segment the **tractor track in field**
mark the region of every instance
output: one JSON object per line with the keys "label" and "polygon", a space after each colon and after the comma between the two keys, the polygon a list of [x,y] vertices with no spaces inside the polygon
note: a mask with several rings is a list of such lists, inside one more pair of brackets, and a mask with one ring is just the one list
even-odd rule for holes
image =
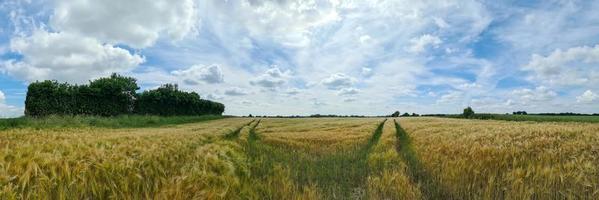
{"label": "tractor track in field", "polygon": [[368,164],[368,157],[374,148],[378,143],[383,133],[383,128],[388,119],[377,123],[376,129],[372,132],[370,137],[353,150],[339,152],[329,155],[316,158],[296,155],[300,152],[295,152],[261,142],[260,134],[255,131],[260,121],[251,126],[247,139],[246,148],[250,162],[258,162],[262,167],[252,166],[253,174],[262,177],[271,173],[273,166],[278,165],[286,166],[295,174],[294,181],[300,185],[315,183],[323,193],[333,192],[333,196],[327,196],[328,199],[347,199],[353,196],[363,197],[365,194],[364,184],[369,173]]}
{"label": "tractor track in field", "polygon": [[424,167],[415,151],[412,146],[410,137],[404,129],[403,129],[398,121],[394,120],[396,131],[396,136],[397,140],[396,145],[396,150],[400,155],[405,162],[408,167],[408,174],[413,183],[419,184],[421,192],[426,199],[452,199],[434,179],[434,178]]}
{"label": "tractor track in field", "polygon": [[227,134],[222,137],[225,139],[230,140],[238,138],[242,129],[246,127],[251,125],[255,120],[256,119],[252,120],[248,123],[243,125]]}

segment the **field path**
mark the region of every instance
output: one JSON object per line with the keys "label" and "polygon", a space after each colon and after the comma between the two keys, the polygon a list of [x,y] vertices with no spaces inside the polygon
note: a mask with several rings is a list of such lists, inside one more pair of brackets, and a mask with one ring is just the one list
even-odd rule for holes
{"label": "field path", "polygon": [[449,195],[444,192],[442,187],[438,185],[429,172],[428,173],[421,163],[420,159],[414,150],[411,143],[411,138],[401,126],[398,120],[394,120],[396,131],[396,136],[397,140],[396,147],[397,152],[398,152],[407,165],[410,178],[412,179],[412,182],[417,183],[420,187],[421,193],[424,195],[425,199],[451,199]]}
{"label": "field path", "polygon": [[248,123],[243,125],[229,133],[223,136],[224,139],[230,140],[238,138],[242,129],[246,127],[251,125],[255,120],[255,118]]}
{"label": "field path", "polygon": [[272,169],[281,166],[290,170],[291,177],[295,183],[300,187],[314,185],[325,195],[325,199],[361,199],[366,193],[365,183],[369,173],[368,160],[369,155],[373,150],[379,141],[383,133],[383,129],[386,119],[376,123],[376,127],[369,137],[357,144],[355,148],[327,154],[312,154],[311,152],[297,151],[295,149],[282,146],[276,146],[263,142],[260,134],[255,129],[259,122],[253,125],[249,132],[247,142],[247,151],[251,164],[250,166],[253,176],[260,177],[265,177],[273,174]]}

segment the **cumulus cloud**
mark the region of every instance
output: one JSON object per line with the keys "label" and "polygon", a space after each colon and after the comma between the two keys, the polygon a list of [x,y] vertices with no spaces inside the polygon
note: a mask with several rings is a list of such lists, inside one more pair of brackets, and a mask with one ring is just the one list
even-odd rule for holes
{"label": "cumulus cloud", "polygon": [[54,13],[51,17],[50,21],[53,28],[57,30],[84,35],[96,38],[102,41],[124,44],[137,48],[141,48],[152,46],[159,37],[161,33],[165,33],[174,39],[180,39],[195,29],[198,20],[196,6],[193,0],[155,0],[151,1],[143,0],[126,0],[128,1],[114,0],[91,1],[83,0],[56,0],[55,5]]}
{"label": "cumulus cloud", "polygon": [[[226,22],[233,21],[242,25],[251,36],[266,37],[278,43],[288,47],[302,47],[308,45],[311,41],[311,30],[320,28],[325,25],[333,23],[340,19],[337,9],[338,3],[331,1],[275,1],[254,0],[241,2],[235,1],[231,2],[223,1],[215,1],[207,3],[209,10],[228,11],[213,13],[215,15],[223,15],[217,17],[229,18]],[[236,15],[231,15],[228,13],[236,13]],[[230,19],[231,17],[236,19]]]}
{"label": "cumulus cloud", "polygon": [[174,75],[184,79],[183,80],[186,84],[193,85],[197,85],[201,83],[199,82],[204,82],[210,84],[224,83],[224,75],[220,66],[212,64],[214,65],[205,66],[199,65],[194,65],[186,69],[182,70],[177,70],[170,72]]}
{"label": "cumulus cloud", "polygon": [[269,69],[259,76],[250,81],[251,86],[252,85],[257,86],[273,90],[280,87],[285,84],[290,77],[290,72],[288,71],[283,71],[277,67],[276,66],[274,67]]}
{"label": "cumulus cloud", "polygon": [[14,106],[5,104],[5,100],[6,98],[5,94],[1,91],[0,92],[0,118],[15,117],[22,116],[24,110],[25,109]]}
{"label": "cumulus cloud", "polygon": [[339,89],[343,88],[350,87],[357,81],[355,78],[349,76],[342,73],[335,73],[324,79],[320,83],[330,89]]}
{"label": "cumulus cloud", "polygon": [[529,63],[523,69],[534,72],[533,78],[534,78],[548,84],[561,86],[576,85],[595,86],[599,84],[599,44],[593,47],[585,46],[570,48],[564,51],[560,49],[557,49],[547,56],[543,56],[538,54],[533,54]]}
{"label": "cumulus cloud", "polygon": [[341,96],[348,95],[352,95],[357,94],[361,91],[360,90],[356,88],[351,87],[349,88],[343,88],[339,90],[337,94]]}
{"label": "cumulus cloud", "polygon": [[437,101],[436,100],[437,104],[452,104],[461,102],[464,98],[464,93],[460,91],[453,91],[441,96]]}
{"label": "cumulus cloud", "polygon": [[22,59],[18,60],[9,60],[0,65],[0,70],[10,75],[24,80],[31,81],[46,79],[55,79],[61,81],[70,81],[80,83],[99,76],[104,76],[116,72],[124,72],[129,71],[145,61],[141,55],[132,54],[127,50],[102,43],[95,39],[74,34],[64,33],[52,33],[41,30],[38,30],[28,37],[21,37],[13,38],[10,45],[11,51],[18,53],[22,55]]}
{"label": "cumulus cloud", "polygon": [[512,95],[521,100],[522,103],[535,102],[540,102],[553,100],[557,95],[558,94],[554,91],[544,86],[538,86],[537,88],[531,89],[526,88],[522,89],[517,89],[512,91]]}
{"label": "cumulus cloud", "polygon": [[578,103],[592,103],[598,100],[599,100],[599,95],[594,93],[590,90],[586,90],[582,95],[576,97]]}
{"label": "cumulus cloud", "polygon": [[432,47],[437,48],[442,42],[442,41],[439,37],[428,34],[425,34],[421,36],[410,40],[412,46],[409,47],[409,51],[412,52],[417,53],[421,53],[425,51],[427,47]]}
{"label": "cumulus cloud", "polygon": [[232,88],[226,89],[224,93],[225,95],[232,96],[243,96],[248,94],[248,92],[246,92],[246,90],[240,88],[234,87]]}

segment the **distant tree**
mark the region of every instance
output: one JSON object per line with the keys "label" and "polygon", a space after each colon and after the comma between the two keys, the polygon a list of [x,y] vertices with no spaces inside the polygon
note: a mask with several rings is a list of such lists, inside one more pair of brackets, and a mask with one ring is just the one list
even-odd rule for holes
{"label": "distant tree", "polygon": [[249,114],[248,117],[253,117],[253,115],[251,114]]}
{"label": "distant tree", "polygon": [[470,106],[466,108],[463,111],[463,117],[469,118],[473,117],[475,113],[471,107]]}
{"label": "distant tree", "polygon": [[410,115],[410,114],[406,112],[407,113],[402,114],[401,116],[405,117],[409,117]]}
{"label": "distant tree", "polygon": [[415,117],[420,115],[416,113],[412,113],[412,117],[413,115]]}
{"label": "distant tree", "polygon": [[391,116],[392,117],[399,117],[400,113],[399,111],[395,111]]}
{"label": "distant tree", "polygon": [[517,111],[512,113],[515,115],[527,115],[527,112],[525,111]]}

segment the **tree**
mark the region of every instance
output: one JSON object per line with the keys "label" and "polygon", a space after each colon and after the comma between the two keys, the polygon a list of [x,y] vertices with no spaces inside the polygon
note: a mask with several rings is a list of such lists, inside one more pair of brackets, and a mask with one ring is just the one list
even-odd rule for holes
{"label": "tree", "polygon": [[391,116],[392,117],[399,117],[400,113],[399,111],[395,111]]}
{"label": "tree", "polygon": [[410,115],[410,114],[406,112],[407,113],[405,113],[400,116],[405,117],[409,117]]}
{"label": "tree", "polygon": [[200,99],[200,95],[194,92],[184,92],[179,90],[177,84],[166,84],[154,90],[145,91],[140,94],[135,93],[139,88],[134,78],[113,74],[110,76],[90,81],[88,85],[71,85],[67,83],[59,83],[56,81],[50,81],[34,82],[29,85],[25,102],[25,114],[29,116],[66,115],[88,115],[111,116],[136,113],[141,114],[164,115],[201,115],[205,114],[220,115],[224,112],[225,106],[221,103]]}
{"label": "tree", "polygon": [[470,106],[466,108],[463,111],[463,117],[468,118],[469,118],[473,117],[475,113],[471,107]]}

